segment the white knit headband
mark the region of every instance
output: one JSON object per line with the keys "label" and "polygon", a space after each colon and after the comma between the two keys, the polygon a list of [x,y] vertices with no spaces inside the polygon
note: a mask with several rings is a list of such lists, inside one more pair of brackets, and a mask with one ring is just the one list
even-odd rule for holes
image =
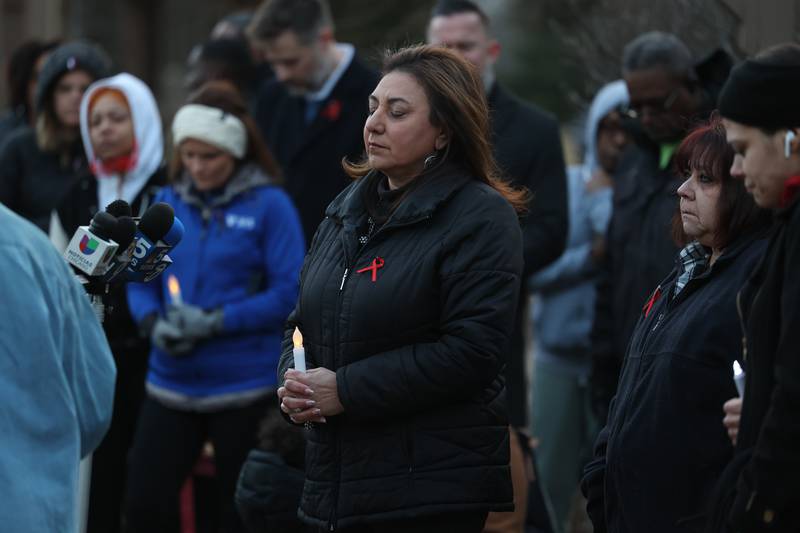
{"label": "white knit headband", "polygon": [[174,118],[172,126],[173,143],[177,148],[185,139],[190,138],[205,142],[225,151],[240,160],[245,154],[247,145],[247,132],[244,124],[239,118],[218,108],[196,104],[188,104],[179,109]]}

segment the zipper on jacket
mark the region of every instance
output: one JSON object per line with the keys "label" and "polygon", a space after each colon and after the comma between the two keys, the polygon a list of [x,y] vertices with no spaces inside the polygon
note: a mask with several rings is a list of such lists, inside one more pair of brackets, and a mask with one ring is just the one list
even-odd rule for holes
{"label": "zipper on jacket", "polygon": [[655,324],[651,330],[651,332],[655,332],[657,330],[661,323],[665,315],[666,311],[661,311],[663,312],[660,312],[656,320]]}
{"label": "zipper on jacket", "polygon": [[[369,244],[373,242],[377,236],[386,230],[415,224],[422,221],[430,219],[431,214],[421,218],[401,223],[392,224],[391,220],[378,229],[369,239],[358,248],[353,258],[347,258],[347,247],[343,244],[343,250],[345,258],[345,269],[341,280],[335,308],[335,313],[333,341],[333,349],[334,367],[337,366],[338,353],[339,349],[339,324],[338,319],[343,296],[343,290],[349,274],[351,266],[355,264]],[[341,449],[338,431],[336,431],[332,440],[335,441],[337,461],[337,481],[332,500],[333,502],[328,524],[328,531],[335,531],[336,527],[336,510],[338,506],[339,488],[341,481]]]}
{"label": "zipper on jacket", "polygon": [[747,347],[746,328],[742,309],[741,304],[741,290],[737,294],[736,300],[737,312],[739,317],[739,321],[742,332],[742,354],[743,362],[747,360]]}

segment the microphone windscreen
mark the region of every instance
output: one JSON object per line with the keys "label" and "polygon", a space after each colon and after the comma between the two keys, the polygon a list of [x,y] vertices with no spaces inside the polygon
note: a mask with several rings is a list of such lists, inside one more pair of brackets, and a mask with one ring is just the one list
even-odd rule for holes
{"label": "microphone windscreen", "polygon": [[119,246],[117,253],[118,255],[124,252],[135,238],[137,228],[136,224],[132,218],[128,216],[120,216],[117,220],[116,228],[112,234],[112,238]]}
{"label": "microphone windscreen", "polygon": [[129,204],[125,201],[121,199],[112,201],[106,208],[105,211],[114,216],[118,218],[123,216],[132,217],[132,210]]}
{"label": "microphone windscreen", "polygon": [[170,205],[163,202],[159,202],[154,204],[144,213],[139,222],[138,227],[139,231],[153,242],[160,240],[165,236],[173,225],[174,217],[174,210]]}
{"label": "microphone windscreen", "polygon": [[174,217],[173,224],[169,230],[162,239],[165,243],[173,247],[178,244],[184,235],[185,229],[182,223],[178,217]]}
{"label": "microphone windscreen", "polygon": [[117,219],[112,215],[106,212],[100,211],[95,214],[90,223],[90,231],[97,236],[105,240],[109,240],[114,232],[117,224]]}

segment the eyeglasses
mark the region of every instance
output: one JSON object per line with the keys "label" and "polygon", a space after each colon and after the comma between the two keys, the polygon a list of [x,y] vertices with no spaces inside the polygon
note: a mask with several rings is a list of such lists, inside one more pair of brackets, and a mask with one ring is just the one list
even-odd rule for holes
{"label": "eyeglasses", "polygon": [[643,116],[645,110],[652,114],[663,114],[669,112],[672,107],[675,103],[679,95],[680,87],[675,87],[668,95],[662,99],[654,99],[636,102],[629,106],[624,110],[624,114],[631,119],[638,119]]}

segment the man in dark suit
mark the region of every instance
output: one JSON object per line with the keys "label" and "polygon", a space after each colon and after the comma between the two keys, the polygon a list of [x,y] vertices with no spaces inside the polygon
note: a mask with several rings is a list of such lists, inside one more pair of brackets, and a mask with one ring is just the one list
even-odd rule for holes
{"label": "man in dark suit", "polygon": [[286,188],[298,209],[308,244],[324,216],[325,208],[350,181],[341,167],[341,158],[358,159],[364,151],[362,132],[368,109],[368,97],[377,84],[378,75],[355,58],[353,45],[335,42],[331,13],[326,0],[265,0],[255,14],[247,32],[253,44],[261,50],[275,73],[275,79],[264,86],[258,95],[254,115],[267,143],[281,166],[286,178]]}
{"label": "man in dark suit", "polygon": [[[432,44],[444,45],[458,52],[478,69],[482,76],[490,108],[494,154],[502,171],[513,184],[528,188],[533,194],[528,215],[523,220],[523,240],[526,277],[555,260],[564,250],[567,228],[566,178],[558,124],[553,117],[536,106],[522,101],[508,92],[495,80],[494,65],[500,54],[500,44],[490,36],[488,16],[475,4],[467,0],[444,0],[437,3],[432,11],[427,33],[427,41]],[[516,426],[526,426],[525,344],[523,330],[528,292],[523,286],[506,372],[510,422]]]}
{"label": "man in dark suit", "polygon": [[[528,215],[522,220],[523,237],[524,275],[528,277],[559,257],[565,247],[568,225],[565,166],[557,121],[550,115],[534,105],[520,100],[505,90],[495,79],[494,66],[500,54],[500,45],[490,34],[488,17],[476,4],[468,0],[440,0],[433,8],[427,31],[427,42],[452,48],[474,65],[481,75],[490,109],[494,154],[502,172],[514,185],[527,187],[532,194]],[[505,369],[506,389],[509,420],[513,427],[527,427],[526,345],[524,329],[527,325],[527,306],[529,291],[523,282]],[[526,519],[528,491],[522,448],[516,432],[511,430],[511,464],[515,509],[514,513],[490,513],[486,527],[487,531],[520,531]],[[538,511],[535,507],[531,512],[535,516]]]}

